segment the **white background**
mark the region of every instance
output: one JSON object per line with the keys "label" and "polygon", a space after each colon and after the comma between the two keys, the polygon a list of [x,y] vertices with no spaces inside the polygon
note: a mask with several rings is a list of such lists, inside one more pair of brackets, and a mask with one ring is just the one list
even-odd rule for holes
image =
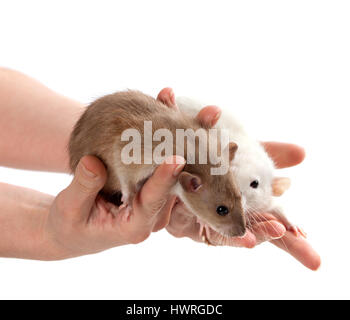
{"label": "white background", "polygon": [[[172,86],[177,94],[188,95],[232,109],[259,139],[295,142],[306,147],[307,157],[302,165],[279,173],[293,177],[293,187],[284,197],[285,208],[291,220],[303,227],[308,233],[310,241],[321,255],[324,262],[318,272],[309,271],[287,254],[267,243],[252,250],[232,248],[210,248],[187,239],[175,239],[164,231],[156,234],[140,245],[116,248],[100,254],[57,262],[39,262],[0,258],[0,298],[184,298],[232,299],[241,298],[349,298],[350,278],[349,238],[349,169],[350,47],[350,5],[348,1],[96,1],[0,1],[0,64],[27,73],[59,92],[86,103],[103,94],[127,88],[138,89],[155,96],[164,86]],[[0,168],[0,180],[56,194],[70,183],[70,176]]]}

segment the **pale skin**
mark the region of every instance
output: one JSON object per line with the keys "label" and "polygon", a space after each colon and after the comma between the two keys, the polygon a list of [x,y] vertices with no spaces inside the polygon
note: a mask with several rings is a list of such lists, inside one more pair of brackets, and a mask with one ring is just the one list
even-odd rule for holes
{"label": "pale skin", "polygon": [[[131,214],[126,216],[122,208],[115,216],[109,209],[111,205],[97,196],[106,179],[106,172],[102,163],[96,157],[86,156],[81,160],[71,184],[55,197],[25,188],[0,183],[0,256],[44,260],[57,260],[99,252],[117,246],[142,242],[149,237],[151,233],[166,228],[175,237],[187,237],[200,242],[198,230],[199,226],[170,193],[184,165],[184,159],[175,156],[171,162],[160,165],[135,198]],[[84,109],[83,104],[57,94],[38,82],[16,71],[0,68],[0,165],[10,167],[25,169],[69,173],[67,147],[71,130]],[[246,236],[240,239],[233,238],[222,244],[251,248],[264,241],[270,241],[282,249],[287,245],[289,253],[311,269],[316,270],[320,264],[320,258],[303,237],[298,237],[287,231],[281,223],[267,214],[262,214],[262,218]],[[295,145],[271,142],[263,145],[280,168],[292,166],[301,162],[304,157],[303,149]],[[220,108],[209,105],[198,114],[198,119],[213,126],[220,117]],[[176,108],[173,90],[166,88],[161,91],[157,98],[170,107]],[[288,187],[289,181],[285,180],[278,189],[281,194]],[[212,241],[215,245],[215,238],[214,234]]]}

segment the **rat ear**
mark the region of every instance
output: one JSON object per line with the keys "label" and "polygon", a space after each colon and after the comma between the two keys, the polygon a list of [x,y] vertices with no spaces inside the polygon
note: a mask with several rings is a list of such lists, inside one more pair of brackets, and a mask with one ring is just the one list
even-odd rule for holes
{"label": "rat ear", "polygon": [[188,192],[195,192],[199,190],[199,189],[202,185],[201,180],[197,175],[191,174],[187,172],[182,172],[179,177],[179,181],[184,190]]}
{"label": "rat ear", "polygon": [[277,197],[282,195],[286,190],[288,190],[291,184],[291,182],[289,178],[280,177],[276,177],[272,182],[272,189],[273,195]]}
{"label": "rat ear", "polygon": [[238,148],[238,145],[234,142],[230,142],[228,146],[229,150],[229,161],[231,162],[234,158],[235,155]]}

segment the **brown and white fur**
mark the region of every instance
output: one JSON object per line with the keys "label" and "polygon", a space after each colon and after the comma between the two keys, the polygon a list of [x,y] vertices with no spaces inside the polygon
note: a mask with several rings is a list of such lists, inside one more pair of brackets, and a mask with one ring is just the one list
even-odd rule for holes
{"label": "brown and white fur", "polygon": [[[152,121],[152,134],[159,129],[165,128],[171,131],[174,137],[176,129],[209,129],[204,127],[194,118],[178,110],[171,109],[153,98],[137,91],[126,91],[107,95],[93,102],[86,110],[77,123],[72,133],[69,145],[71,171],[74,172],[80,159],[86,155],[93,155],[101,159],[107,168],[108,180],[102,192],[105,197],[110,200],[116,195],[122,193],[123,206],[132,206],[133,199],[144,183],[152,174],[157,166],[153,159],[151,163],[146,165],[143,160],[140,165],[133,163],[126,165],[121,159],[121,151],[128,141],[122,141],[121,136],[124,130],[132,128],[138,130],[142,137],[141,141],[142,155],[145,148],[149,148],[143,141],[144,121]],[[205,223],[218,232],[227,236],[244,236],[246,229],[246,224],[241,201],[241,194],[230,171],[223,175],[212,175],[210,169],[218,165],[209,164],[199,164],[196,159],[196,164],[186,164],[172,193],[177,195],[199,220]],[[229,150],[230,161],[233,161],[237,147],[233,142],[227,146]],[[221,206],[225,206],[229,213],[223,216],[218,214],[216,209]],[[153,142],[152,151],[162,142]],[[176,153],[176,145],[174,144],[172,149],[174,156]],[[186,150],[184,156],[186,160]]]}
{"label": "brown and white fur", "polygon": [[[274,182],[274,173],[275,167],[273,162],[259,142],[248,135],[240,122],[227,112],[223,112],[220,119],[216,127],[228,129],[230,136],[230,141],[234,141],[238,146],[231,168],[238,186],[242,194],[242,202],[246,216],[248,221],[254,221],[257,213],[270,213],[283,223],[287,229],[298,235],[306,236],[303,231],[288,220],[281,206],[279,206],[273,196]],[[176,102],[181,111],[185,112],[193,117],[198,114],[199,110],[205,106],[203,103],[186,97],[177,97]],[[258,181],[258,186],[253,188],[252,183]]]}

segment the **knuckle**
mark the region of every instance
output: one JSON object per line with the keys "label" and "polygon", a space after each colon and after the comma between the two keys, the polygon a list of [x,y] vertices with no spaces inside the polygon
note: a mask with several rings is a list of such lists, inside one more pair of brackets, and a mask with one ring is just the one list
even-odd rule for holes
{"label": "knuckle", "polygon": [[78,179],[76,182],[78,186],[80,191],[85,194],[91,194],[95,192],[95,183],[87,180],[84,180]]}

